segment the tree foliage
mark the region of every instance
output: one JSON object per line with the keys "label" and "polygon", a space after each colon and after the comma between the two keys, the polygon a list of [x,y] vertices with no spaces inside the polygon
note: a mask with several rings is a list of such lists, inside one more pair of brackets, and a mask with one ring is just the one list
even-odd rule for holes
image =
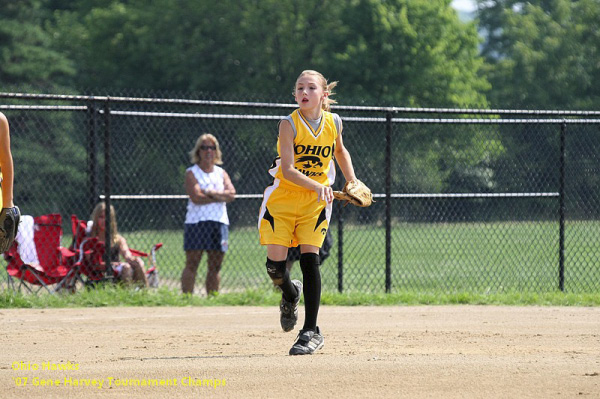
{"label": "tree foliage", "polygon": [[45,25],[51,15],[51,11],[48,7],[48,2],[41,0],[26,0],[20,1],[0,0],[0,64],[0,81],[5,91],[12,87],[20,87],[28,85],[41,89],[51,90],[61,84],[66,84],[74,73],[71,61],[63,54],[53,48],[53,39],[47,30]]}
{"label": "tree foliage", "polygon": [[596,0],[538,0],[525,2],[512,0],[478,0],[480,25],[487,33],[482,52],[489,64],[489,68],[485,71],[492,85],[489,97],[493,103],[507,107],[518,107],[550,109],[595,109],[600,103],[600,87],[596,83],[600,77],[600,31],[597,26],[600,19],[600,3]]}
{"label": "tree foliage", "polygon": [[[28,0],[18,1],[0,0],[0,81],[5,91],[30,85],[50,93],[59,85],[75,91],[142,93],[199,94],[222,99],[240,98],[292,103],[291,91],[296,77],[304,69],[317,69],[331,80],[340,80],[336,98],[342,104],[442,107],[486,107],[489,101],[496,108],[597,108],[600,102],[600,41],[600,1],[534,0],[528,2],[512,0],[478,0],[478,21],[462,23],[448,0],[225,0]],[[418,186],[400,187],[408,191],[493,190],[498,180],[492,169],[498,158],[505,156],[506,148],[513,148],[515,160],[520,154],[533,154],[539,170],[547,170],[555,160],[535,156],[556,151],[556,141],[548,137],[537,141],[524,134],[508,139],[496,131],[470,132],[465,129],[430,126],[425,129],[403,132],[401,140],[395,139],[394,183],[402,186],[405,174],[419,175]],[[40,175],[59,172],[63,180],[84,182],[84,176],[69,177],[86,155],[76,124],[66,118],[44,124],[58,127],[45,135],[69,148],[69,141],[78,141],[71,152],[40,154],[32,164]],[[140,148],[145,157],[138,172],[154,178],[162,168],[157,150]],[[252,142],[253,131],[235,132],[237,138],[249,137],[247,153],[231,154],[240,158],[269,150]],[[357,158],[378,160],[385,152],[357,146]],[[17,143],[15,153],[35,157],[41,146],[26,150]],[[180,164],[170,172],[165,191],[174,186]],[[383,176],[373,171],[375,184],[383,185]],[[517,173],[507,175],[507,179],[520,180]],[[485,32],[483,45],[477,28]],[[151,147],[139,139],[136,145]],[[30,128],[32,140],[38,132]]]}
{"label": "tree foliage", "polygon": [[300,71],[308,68],[321,70],[326,76],[342,81],[338,94],[370,102],[421,105],[437,104],[452,105],[484,105],[485,99],[481,93],[487,88],[486,80],[477,74],[483,62],[477,53],[478,38],[475,25],[462,23],[448,1],[406,0],[304,0],[200,1],[141,0],[113,1],[80,1],[55,11],[54,36],[69,58],[74,59],[78,70],[74,85],[81,87],[104,87],[134,89],[158,89],[189,92],[208,92],[265,95],[287,95]]}
{"label": "tree foliage", "polygon": [[479,39],[474,23],[466,24],[459,21],[456,13],[449,5],[449,1],[420,1],[396,0],[392,1],[359,0],[345,2],[341,15],[343,31],[334,38],[333,56],[328,63],[334,74],[352,82],[349,91],[354,98],[364,98],[371,102],[383,101],[389,104],[412,106],[433,106],[446,105],[469,106],[485,106],[485,99],[482,94],[488,87],[486,80],[477,74],[483,63],[477,52]]}

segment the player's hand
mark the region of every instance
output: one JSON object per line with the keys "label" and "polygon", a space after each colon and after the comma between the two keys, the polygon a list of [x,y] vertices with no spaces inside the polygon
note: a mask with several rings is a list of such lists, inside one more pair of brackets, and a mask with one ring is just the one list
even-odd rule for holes
{"label": "player's hand", "polygon": [[322,185],[318,185],[320,186],[314,191],[317,193],[317,202],[319,202],[322,200],[328,202],[326,203],[331,203],[334,199],[333,195],[333,191],[331,187]]}

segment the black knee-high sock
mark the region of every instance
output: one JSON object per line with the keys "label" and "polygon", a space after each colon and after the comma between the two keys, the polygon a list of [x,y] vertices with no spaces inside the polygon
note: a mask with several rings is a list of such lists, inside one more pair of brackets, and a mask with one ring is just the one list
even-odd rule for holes
{"label": "black knee-high sock", "polygon": [[280,287],[286,300],[291,302],[292,301],[296,300],[301,293],[299,292],[293,284],[290,277],[289,276],[289,271],[286,270],[284,280]]}
{"label": "black knee-high sock", "polygon": [[317,318],[320,304],[321,292],[320,258],[318,254],[310,253],[305,253],[300,255],[300,264],[303,275],[303,280],[304,288],[303,288],[305,308],[305,319],[303,329],[308,329],[315,330],[317,323]]}

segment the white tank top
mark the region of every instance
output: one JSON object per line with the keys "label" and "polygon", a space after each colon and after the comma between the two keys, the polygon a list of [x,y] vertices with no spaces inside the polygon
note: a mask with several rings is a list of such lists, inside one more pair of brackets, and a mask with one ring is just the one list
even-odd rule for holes
{"label": "white tank top", "polygon": [[[206,204],[195,204],[190,200],[188,200],[187,210],[185,224],[194,224],[203,221],[214,221],[229,225],[229,221],[225,202],[217,202]],[[192,172],[198,182],[201,189],[204,190],[208,189],[220,191],[224,190],[224,170],[215,164],[213,172],[209,173],[204,172],[198,165],[193,165],[186,170]]]}

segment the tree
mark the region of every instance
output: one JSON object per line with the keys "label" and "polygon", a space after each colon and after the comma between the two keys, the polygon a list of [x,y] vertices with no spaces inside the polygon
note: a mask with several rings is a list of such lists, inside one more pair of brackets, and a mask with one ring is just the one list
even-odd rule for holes
{"label": "tree", "polygon": [[0,0],[0,8],[2,12],[0,16],[0,81],[5,91],[22,89],[25,84],[38,89],[49,89],[65,83],[74,72],[71,61],[61,53],[53,49],[52,39],[44,27],[45,22],[51,17],[45,0],[26,0],[22,1]]}
{"label": "tree", "polygon": [[478,38],[475,25],[461,23],[448,1],[404,0],[385,1],[381,0],[254,0],[243,2],[224,0],[218,2],[196,1],[180,1],[175,8],[171,0],[95,2],[89,0],[78,2],[79,6],[63,6],[56,13],[55,34],[57,41],[77,63],[77,86],[92,87],[228,93],[243,95],[250,93],[259,96],[288,95],[299,72],[304,69],[318,69],[326,75],[344,81],[339,94],[365,101],[401,105],[485,105],[485,97],[479,93],[488,88],[485,79],[477,75],[483,61],[477,55]]}
{"label": "tree", "polygon": [[462,23],[448,1],[408,0],[381,1],[377,0],[354,0],[344,2],[341,24],[344,28],[341,34],[331,39],[334,43],[330,49],[335,56],[328,64],[335,73],[349,83],[349,89],[343,89],[354,98],[362,98],[369,102],[385,103],[400,106],[486,106],[485,98],[482,94],[488,87],[486,79],[478,75],[484,61],[478,56],[478,35],[474,23]]}
{"label": "tree", "polygon": [[510,0],[478,0],[478,14],[482,28],[487,34],[482,51],[490,65],[487,71],[492,87],[488,97],[494,104],[510,107],[520,107],[546,109],[596,109],[600,103],[600,88],[596,83],[600,77],[600,30],[596,27],[600,18],[600,3],[596,0],[541,0],[525,2]]}
{"label": "tree", "polygon": [[[600,78],[600,31],[597,26],[600,19],[600,2],[596,0],[540,0],[530,1],[498,0],[492,1],[478,0],[478,15],[486,38],[482,51],[488,62],[488,74],[492,87],[488,95],[491,103],[494,107],[537,109],[597,109],[600,105],[600,87],[597,83]],[[554,126],[542,135],[535,135],[532,128],[524,126],[521,133],[507,140],[514,141],[509,147],[517,149],[510,154],[514,158],[513,165],[519,165],[519,157],[530,160],[531,166],[529,170],[516,169],[504,177],[506,184],[518,186],[520,182],[530,184],[526,179],[526,175],[535,177],[535,184],[545,184],[547,189],[557,190],[559,186],[559,177],[555,169],[560,149],[558,137],[560,127]],[[598,191],[597,179],[591,177],[589,171],[598,170],[598,137],[589,133],[590,128],[569,125],[567,133],[568,183],[569,197],[592,199]],[[598,209],[591,200],[588,207]]]}
{"label": "tree", "polygon": [[[412,106],[486,106],[484,92],[489,85],[480,72],[484,60],[478,55],[479,40],[474,23],[462,23],[448,0],[253,0],[242,2],[232,0],[210,1],[136,0],[118,1],[82,0],[74,2],[52,0],[54,21],[48,28],[56,44],[73,60],[77,70],[73,86],[105,90],[114,95],[120,91],[134,89],[139,93],[151,92],[153,96],[162,91],[193,93],[219,93],[210,98],[225,98],[232,95],[280,101],[292,102],[291,92],[295,79],[303,69],[318,69],[330,80],[340,80],[338,88],[340,103],[355,104],[359,101],[377,105]],[[394,176],[400,179],[406,169],[427,177],[426,181],[417,179],[410,188],[416,190],[445,190],[452,175],[482,176],[472,171],[496,156],[498,147],[489,144],[495,137],[472,136],[432,127],[425,132],[406,134],[394,144],[402,160],[395,165]],[[356,148],[357,159],[371,159],[369,145]],[[427,163],[422,162],[430,144],[422,139],[424,133],[439,147],[426,154]],[[262,147],[248,140],[248,153],[260,153]],[[464,154],[478,154],[473,160],[463,162]],[[373,154],[373,162],[379,162],[384,151]],[[251,132],[235,132],[241,136],[252,137]],[[489,183],[475,178],[475,185]]]}

